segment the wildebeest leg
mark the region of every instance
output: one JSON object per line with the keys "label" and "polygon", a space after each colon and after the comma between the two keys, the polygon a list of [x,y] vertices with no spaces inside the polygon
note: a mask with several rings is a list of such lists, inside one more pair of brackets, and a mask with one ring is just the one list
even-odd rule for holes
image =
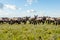
{"label": "wildebeest leg", "polygon": [[28,23],[33,24],[34,24],[34,21],[31,21]]}
{"label": "wildebeest leg", "polygon": [[53,22],[53,25],[55,25],[55,22]]}
{"label": "wildebeest leg", "polygon": [[16,21],[16,23],[21,24],[21,22],[20,21]]}
{"label": "wildebeest leg", "polygon": [[35,26],[37,23],[36,21],[33,22]]}
{"label": "wildebeest leg", "polygon": [[56,21],[56,25],[59,25],[59,21]]}
{"label": "wildebeest leg", "polygon": [[37,25],[37,21],[35,21],[36,26]]}
{"label": "wildebeest leg", "polygon": [[48,20],[48,24],[51,24],[51,22],[52,21]]}
{"label": "wildebeest leg", "polygon": [[53,26],[55,23],[55,21],[53,21]]}
{"label": "wildebeest leg", "polygon": [[33,24],[35,25],[35,21]]}
{"label": "wildebeest leg", "polygon": [[23,21],[24,24],[26,24],[26,21]]}
{"label": "wildebeest leg", "polygon": [[13,21],[9,21],[9,25],[10,23],[11,25],[15,23]]}
{"label": "wildebeest leg", "polygon": [[40,24],[41,22],[41,20],[36,21],[37,24]]}
{"label": "wildebeest leg", "polygon": [[34,21],[32,20],[28,22],[30,23],[28,24],[34,24]]}
{"label": "wildebeest leg", "polygon": [[37,20],[37,24],[39,24],[39,20]]}
{"label": "wildebeest leg", "polygon": [[60,19],[58,22],[58,25],[60,25]]}
{"label": "wildebeest leg", "polygon": [[42,24],[44,24],[44,20],[41,20]]}
{"label": "wildebeest leg", "polygon": [[59,22],[55,21],[55,25],[59,24],[57,23]]}
{"label": "wildebeest leg", "polygon": [[29,24],[32,24],[31,20],[30,22],[29,20]]}
{"label": "wildebeest leg", "polygon": [[23,23],[26,24],[26,22]]}
{"label": "wildebeest leg", "polygon": [[48,23],[48,20],[46,20],[46,23]]}
{"label": "wildebeest leg", "polygon": [[44,24],[44,21],[41,22]]}
{"label": "wildebeest leg", "polygon": [[49,20],[48,19],[48,24],[50,24]]}
{"label": "wildebeest leg", "polygon": [[38,20],[38,24],[42,23],[41,22],[41,20]]}
{"label": "wildebeest leg", "polygon": [[3,21],[0,21],[1,24],[3,24]]}
{"label": "wildebeest leg", "polygon": [[49,20],[46,20],[46,23],[49,24],[50,23]]}
{"label": "wildebeest leg", "polygon": [[18,24],[21,24],[21,22],[18,22]]}

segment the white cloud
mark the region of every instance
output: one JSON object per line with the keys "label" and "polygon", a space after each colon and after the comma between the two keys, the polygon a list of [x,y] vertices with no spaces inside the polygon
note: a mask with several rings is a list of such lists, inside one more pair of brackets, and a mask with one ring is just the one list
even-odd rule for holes
{"label": "white cloud", "polygon": [[19,9],[16,5],[6,4],[0,3],[0,9],[4,9],[13,10],[20,10],[23,9],[19,7]]}
{"label": "white cloud", "polygon": [[27,3],[29,3],[24,5],[27,6],[25,5],[30,5],[34,2],[37,2],[39,0],[27,0]]}
{"label": "white cloud", "polygon": [[34,0],[27,0],[27,2],[31,5],[33,1]]}
{"label": "white cloud", "polygon": [[30,9],[32,10],[27,10],[27,13],[29,13],[29,15],[34,15],[32,16],[36,15],[41,16],[45,16],[46,13],[45,10],[35,11],[37,10]]}
{"label": "white cloud", "polygon": [[4,7],[4,9],[13,10],[20,10],[23,9],[19,7],[19,9],[17,6],[8,4],[5,4]]}
{"label": "white cloud", "polygon": [[6,7],[4,8],[13,9],[11,10],[16,10],[18,8],[14,5],[7,4],[3,5]]}
{"label": "white cloud", "polygon": [[5,10],[0,10],[0,17],[3,16],[8,16],[10,14],[4,11]]}
{"label": "white cloud", "polygon": [[36,13],[36,11],[32,9],[31,10],[27,10],[27,13]]}

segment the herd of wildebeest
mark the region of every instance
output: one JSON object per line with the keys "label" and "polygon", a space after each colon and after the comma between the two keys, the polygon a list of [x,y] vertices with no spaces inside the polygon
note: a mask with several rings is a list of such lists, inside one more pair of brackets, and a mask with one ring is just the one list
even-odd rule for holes
{"label": "herd of wildebeest", "polygon": [[18,24],[22,24],[20,23],[26,24],[28,22],[30,24],[34,24],[34,25],[43,23],[42,24],[44,24],[44,23],[51,24],[52,23],[54,25],[59,25],[60,23],[60,18],[58,17],[59,18],[54,17],[42,16],[44,17],[39,17],[35,15],[34,17],[26,17],[28,16],[24,17],[12,17],[14,18],[2,17],[0,19],[0,24],[2,24],[7,23],[12,25],[13,24],[17,23]]}

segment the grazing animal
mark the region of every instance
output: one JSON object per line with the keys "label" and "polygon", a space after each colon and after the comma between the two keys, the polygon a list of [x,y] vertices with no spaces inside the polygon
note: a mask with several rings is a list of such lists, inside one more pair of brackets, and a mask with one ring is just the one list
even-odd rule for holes
{"label": "grazing animal", "polygon": [[16,17],[9,19],[9,24],[13,24],[16,23],[20,24],[21,22],[20,18],[14,18]]}
{"label": "grazing animal", "polygon": [[5,18],[7,17],[3,18],[2,19],[4,23],[8,23],[9,22],[9,18]]}
{"label": "grazing animal", "polygon": [[17,24],[22,24],[20,23],[27,24],[25,23],[29,22],[29,24],[34,24],[34,25],[42,23],[42,24],[46,23],[51,24],[52,23],[56,25],[60,25],[60,18],[51,17],[47,17],[43,16],[44,17],[38,17],[38,15],[34,15],[34,17],[30,18],[32,17],[26,17],[28,16],[24,17],[20,18],[22,17],[15,17],[11,18],[5,17],[0,18],[0,24],[7,23],[11,24],[11,25],[16,23]]}
{"label": "grazing animal", "polygon": [[46,20],[46,17],[37,17],[36,22],[37,20],[37,24],[43,23],[44,24]]}
{"label": "grazing animal", "polygon": [[22,19],[22,23],[26,24],[30,17],[23,17]]}
{"label": "grazing animal", "polygon": [[39,17],[36,19],[37,23],[38,24],[39,24],[43,21],[42,18],[43,17]]}
{"label": "grazing animal", "polygon": [[55,23],[57,25],[59,25],[60,23],[60,18],[56,18]]}
{"label": "grazing animal", "polygon": [[38,15],[34,15],[34,17],[33,18],[29,18],[29,23],[31,24],[35,24],[33,25],[37,24],[37,21],[36,20]]}
{"label": "grazing animal", "polygon": [[51,24],[51,23],[55,24],[55,18],[51,17],[47,17],[46,19],[46,23]]}
{"label": "grazing animal", "polygon": [[2,23],[3,25],[3,20],[4,19],[0,18],[0,25]]}

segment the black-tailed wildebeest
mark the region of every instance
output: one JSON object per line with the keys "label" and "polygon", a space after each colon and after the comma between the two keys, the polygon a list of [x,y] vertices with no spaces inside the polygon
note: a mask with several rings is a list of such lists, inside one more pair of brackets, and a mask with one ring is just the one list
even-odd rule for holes
{"label": "black-tailed wildebeest", "polygon": [[35,17],[29,19],[30,24],[38,24],[43,23],[44,24],[46,20],[46,17],[42,16],[44,17],[33,16]]}
{"label": "black-tailed wildebeest", "polygon": [[37,20],[36,20],[38,16],[39,15],[34,15],[34,17],[33,18],[29,18],[29,23],[31,24],[35,24],[33,25],[37,24]]}
{"label": "black-tailed wildebeest", "polygon": [[3,22],[4,23],[8,23],[9,22],[9,18],[5,17],[6,18],[2,18]]}
{"label": "black-tailed wildebeest", "polygon": [[0,19],[0,23],[3,23],[3,19],[1,17]]}
{"label": "black-tailed wildebeest", "polygon": [[49,24],[54,23],[52,24],[59,25],[60,23],[60,18],[50,17],[46,17],[42,16],[44,17],[39,17],[35,15],[35,16],[31,18],[32,17],[26,17],[28,16],[24,17],[21,17],[23,18],[19,17],[8,18],[6,17],[0,18],[0,23],[7,23],[12,24],[16,23],[19,24],[23,23],[26,24],[27,22],[27,21],[31,24],[35,24],[33,25],[43,23],[44,25],[45,22]]}
{"label": "black-tailed wildebeest", "polygon": [[9,22],[7,23],[11,24],[14,24],[14,20],[11,18],[9,18]]}
{"label": "black-tailed wildebeest", "polygon": [[36,21],[37,21],[38,24],[43,23],[44,24],[46,20],[46,17],[37,17]]}
{"label": "black-tailed wildebeest", "polygon": [[26,17],[28,16],[22,18],[22,23],[26,24],[30,17]]}
{"label": "black-tailed wildebeest", "polygon": [[9,24],[12,24],[16,23],[21,24],[22,19],[19,17],[16,18],[16,17],[9,19]]}
{"label": "black-tailed wildebeest", "polygon": [[47,17],[46,19],[46,23],[51,24],[51,23],[55,24],[56,20],[56,18],[52,17]]}
{"label": "black-tailed wildebeest", "polygon": [[21,24],[22,23],[26,24],[29,18],[30,17],[24,17],[20,18],[22,17],[16,17],[18,18],[15,17],[9,20],[9,24],[13,24],[16,23]]}
{"label": "black-tailed wildebeest", "polygon": [[60,18],[56,18],[55,23],[57,25],[59,25],[60,23]]}
{"label": "black-tailed wildebeest", "polygon": [[36,22],[35,18],[29,18],[29,24],[36,24]]}

